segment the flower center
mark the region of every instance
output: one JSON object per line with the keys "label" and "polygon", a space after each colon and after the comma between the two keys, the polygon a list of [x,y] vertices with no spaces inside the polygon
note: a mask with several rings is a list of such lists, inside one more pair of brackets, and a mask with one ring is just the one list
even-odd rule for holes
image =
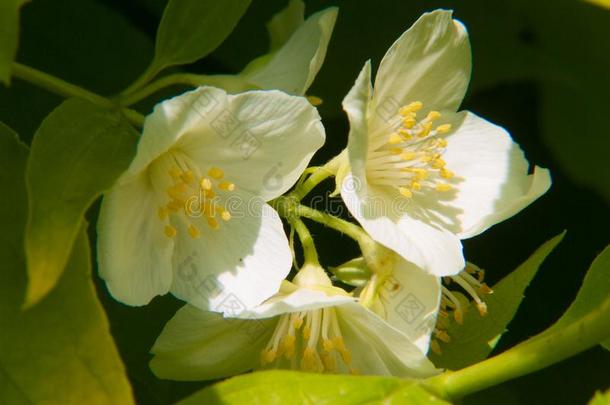
{"label": "flower center", "polygon": [[190,237],[194,239],[200,236],[200,224],[205,221],[209,228],[216,230],[220,227],[219,220],[228,221],[232,218],[230,212],[222,206],[219,194],[233,191],[235,187],[234,183],[224,180],[224,171],[217,167],[210,167],[205,176],[201,175],[198,169],[189,167],[185,164],[176,160],[176,165],[172,166],[167,172],[170,178],[170,186],[164,190],[169,202],[159,208],[158,213],[159,218],[165,225],[164,232],[167,237],[172,238],[176,236],[177,230],[175,226],[170,223],[170,218],[180,221],[184,224]]}
{"label": "flower center", "polygon": [[417,113],[423,106],[422,102],[416,101],[402,107],[398,110],[399,123],[394,126],[394,130],[388,138],[386,133],[381,134],[382,139],[373,139],[370,145],[367,163],[367,179],[374,184],[390,186],[396,188],[405,198],[412,198],[414,194],[423,193],[427,188],[442,192],[450,191],[452,187],[447,181],[454,177],[454,173],[447,169],[442,156],[447,146],[447,140],[440,136],[448,133],[451,129],[451,124],[443,124],[433,128],[435,121],[442,117],[438,111],[430,111],[425,118],[418,120]]}
{"label": "flower center", "polygon": [[[261,353],[261,365],[266,365],[279,362],[284,358],[290,362],[290,368],[318,372],[337,372],[339,368],[344,368],[352,374],[357,374],[357,370],[351,367],[351,354],[345,346],[337,318],[336,310],[333,307],[299,312],[282,315],[271,338],[266,347]],[[300,359],[296,357],[297,352],[301,353]]]}

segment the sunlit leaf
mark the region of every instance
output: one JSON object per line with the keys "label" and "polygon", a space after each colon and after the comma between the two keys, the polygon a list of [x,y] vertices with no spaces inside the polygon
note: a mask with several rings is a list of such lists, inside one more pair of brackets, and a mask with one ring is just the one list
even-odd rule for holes
{"label": "sunlit leaf", "polygon": [[83,213],[101,193],[111,187],[115,180],[128,166],[135,152],[137,133],[118,112],[112,112],[78,99],[72,99],[63,103],[45,119],[36,133],[32,145],[32,149],[26,172],[29,202],[29,215],[26,233],[26,252],[29,279],[26,305],[33,305],[52,289],[62,272],[70,255],[71,248],[83,220]]}
{"label": "sunlit leaf", "polygon": [[592,4],[609,9],[610,9],[610,0],[584,0]]}
{"label": "sunlit leaf", "polygon": [[0,4],[0,80],[8,85],[10,83],[11,69],[11,65],[15,57],[17,49],[19,32],[19,10],[25,1],[23,0],[3,0]]}
{"label": "sunlit leaf", "polygon": [[442,355],[431,354],[431,358],[437,367],[447,368],[454,370],[473,364],[486,358],[493,349],[515,315],[520,304],[524,297],[524,292],[545,259],[563,238],[565,232],[545,243],[514,271],[504,278],[493,287],[493,294],[484,296],[488,309],[488,316],[481,316],[474,307],[465,311],[463,324],[459,325],[455,321],[451,321],[448,328],[448,333],[451,339],[450,343],[441,345]]}
{"label": "sunlit leaf", "polygon": [[594,396],[589,403],[589,405],[610,405],[610,390],[608,390],[604,393],[600,392],[596,392]]}
{"label": "sunlit leaf", "polygon": [[314,374],[291,371],[273,370],[253,373],[232,378],[204,389],[179,403],[181,405],[200,405],[216,403],[231,404],[259,404],[263,405],[305,404],[375,404],[379,403],[390,404],[418,404],[447,405],[448,403],[434,396],[418,385],[408,381],[390,377],[356,376]]}
{"label": "sunlit leaf", "polygon": [[113,403],[128,404],[133,403],[131,390],[125,376],[124,369],[110,335],[108,323],[99,303],[92,283],[88,242],[85,233],[81,231],[76,243],[64,276],[54,291],[49,294],[41,304],[24,312],[21,307],[26,285],[26,274],[22,244],[27,212],[27,201],[24,176],[28,149],[19,142],[15,134],[0,123],[0,189],[3,196],[0,203],[4,215],[0,216],[0,259],[2,266],[0,273],[0,404],[65,404],[72,403],[105,404]]}
{"label": "sunlit leaf", "polygon": [[166,67],[193,62],[207,55],[220,45],[232,31],[250,4],[250,0],[170,0],[167,5],[158,29],[156,42],[155,55],[150,70],[159,71]]}

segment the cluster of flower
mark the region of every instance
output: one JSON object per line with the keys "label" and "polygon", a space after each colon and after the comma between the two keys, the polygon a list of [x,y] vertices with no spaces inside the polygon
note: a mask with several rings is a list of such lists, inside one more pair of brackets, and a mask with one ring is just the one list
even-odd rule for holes
{"label": "cluster of flower", "polygon": [[[215,379],[265,367],[293,368],[311,371],[425,377],[439,372],[427,357],[429,346],[438,351],[438,340],[446,340],[446,333],[437,328],[437,316],[451,310],[458,323],[462,316],[460,300],[442,284],[441,277],[449,277],[474,300],[481,313],[487,312],[480,294],[492,292],[462,256],[462,241],[513,215],[547,191],[551,183],[549,171],[536,167],[530,175],[523,153],[505,130],[467,111],[457,112],[469,82],[471,57],[468,36],[463,25],[442,9],[424,15],[392,45],[381,62],[372,86],[370,62],[366,64],[342,104],[351,122],[347,149],[321,169],[336,177],[337,192],[372,243],[361,243],[363,258],[356,261],[368,269],[369,280],[349,292],[335,285],[311,253],[291,281],[287,280],[293,264],[293,251],[278,213],[270,203],[289,191],[306,171],[310,158],[324,144],[325,132],[311,98],[302,97],[322,64],[337,12],[331,8],[311,16],[263,63],[255,64],[241,74],[261,89],[230,94],[216,87],[202,87],[162,102],[147,116],[135,160],[104,199],[99,221],[98,256],[100,273],[113,297],[129,305],[145,305],[156,296],[169,292],[187,303],[167,324],[154,346],[151,367],[158,377],[183,380]],[[284,68],[313,43],[318,48],[300,71]],[[306,246],[306,230],[297,230]]]}

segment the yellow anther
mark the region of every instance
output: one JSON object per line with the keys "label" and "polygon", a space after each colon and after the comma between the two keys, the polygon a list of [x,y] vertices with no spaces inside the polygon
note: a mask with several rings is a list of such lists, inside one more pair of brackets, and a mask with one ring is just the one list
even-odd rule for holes
{"label": "yellow anther", "polygon": [[388,142],[393,145],[398,144],[403,142],[403,138],[397,133],[392,133],[389,138]]}
{"label": "yellow anther", "polygon": [[415,177],[415,180],[422,180],[426,179],[428,175],[428,171],[426,169],[420,168],[405,168],[405,171],[413,173]]}
{"label": "yellow anther", "polygon": [[453,311],[453,315],[456,322],[461,325],[462,323],[463,325],[463,313],[461,309],[457,308]]}
{"label": "yellow anther", "polygon": [[235,189],[235,184],[227,181],[222,181],[218,186],[221,190],[230,191],[236,190]]}
{"label": "yellow anther", "polygon": [[442,124],[436,128],[436,132],[439,134],[444,134],[448,133],[451,129],[451,124]]}
{"label": "yellow anther", "polygon": [[451,171],[443,167],[440,172],[441,177],[446,179],[450,179],[454,177],[454,173]]}
{"label": "yellow anther", "polygon": [[334,345],[337,350],[342,351],[346,350],[344,342],[341,336],[337,336],[332,339]]}
{"label": "yellow anther", "polygon": [[436,159],[434,159],[431,163],[432,167],[439,169],[444,168],[444,167],[446,164],[447,163],[443,160],[438,158]]}
{"label": "yellow anther", "polygon": [[437,111],[430,111],[427,116],[426,119],[430,121],[433,121],[438,119],[441,117],[441,113],[440,113]]}
{"label": "yellow anther", "polygon": [[182,208],[184,204],[184,203],[182,200],[178,199],[173,199],[166,206],[168,210],[172,212],[176,212]]}
{"label": "yellow anther", "polygon": [[419,101],[415,101],[401,108],[401,110],[413,112],[417,112],[418,111],[423,107],[423,103]]}
{"label": "yellow anther", "polygon": [[446,192],[452,190],[452,186],[450,184],[444,183],[440,183],[436,185],[436,191],[441,192]]}
{"label": "yellow anther", "polygon": [[169,214],[169,209],[166,207],[162,207],[158,209],[158,215],[159,219],[163,220],[167,219],[167,218]]}
{"label": "yellow anther", "polygon": [[204,177],[204,178],[201,179],[200,184],[201,189],[205,191],[206,190],[211,190],[212,188],[212,183],[210,179]]}
{"label": "yellow anther", "polygon": [[182,174],[182,171],[176,167],[174,167],[169,170],[169,172],[170,176],[175,179],[179,179]]}
{"label": "yellow anther", "polygon": [[323,102],[323,100],[319,97],[311,95],[309,95],[306,97],[309,102],[311,105],[316,107],[322,104]]}
{"label": "yellow anther", "polygon": [[321,357],[325,370],[332,372],[336,371],[336,362],[333,356],[327,354],[323,354]]}
{"label": "yellow anther", "polygon": [[316,365],[316,354],[313,348],[309,347],[306,347],[303,352],[302,362],[303,368],[310,370],[314,370]]}
{"label": "yellow anther", "polygon": [[434,155],[428,154],[424,154],[420,159],[420,161],[425,162],[423,163],[428,163],[435,159]]}
{"label": "yellow anther", "polygon": [[402,128],[398,130],[399,135],[401,135],[404,141],[412,140],[413,138],[412,134],[406,129]]}
{"label": "yellow anther", "polygon": [[231,213],[223,209],[220,214],[221,218],[225,221],[229,221],[231,218]]}
{"label": "yellow anther", "polygon": [[410,188],[415,191],[420,191],[421,189],[421,184],[418,182],[415,181],[411,182]]}
{"label": "yellow anther", "polygon": [[441,139],[437,139],[436,144],[437,147],[444,148],[446,147],[448,143],[446,139],[440,138]]}
{"label": "yellow anther", "polygon": [[323,347],[326,352],[329,352],[333,350],[334,349],[334,345],[332,341],[332,340],[327,339],[323,339],[322,344]]}
{"label": "yellow anther", "polygon": [[413,194],[411,190],[407,188],[403,187],[399,187],[399,191],[401,195],[402,195],[406,198],[412,198]]}
{"label": "yellow anther", "polygon": [[349,365],[351,363],[352,357],[351,359],[351,354],[348,350],[344,349],[342,350],[340,350],[340,352],[343,362],[347,365]]}
{"label": "yellow anther", "polygon": [[191,237],[191,238],[195,239],[199,237],[200,236],[200,232],[198,228],[191,224],[188,228],[188,232]]}
{"label": "yellow anther", "polygon": [[181,199],[182,195],[186,192],[186,186],[184,183],[180,183],[168,188],[166,191],[169,196],[174,199]]}
{"label": "yellow anther", "polygon": [[476,304],[478,310],[481,316],[486,316],[487,314],[487,306],[484,302],[480,302]]}
{"label": "yellow anther", "polygon": [[417,122],[415,118],[408,116],[410,117],[406,117],[403,121],[403,126],[408,129],[410,129],[414,127],[416,123]]}
{"label": "yellow anther", "polygon": [[422,125],[422,129],[420,131],[417,135],[418,137],[423,138],[429,135],[430,132],[432,128],[432,123],[430,122],[428,122]]}
{"label": "yellow anther", "polygon": [[223,170],[219,168],[215,167],[213,167],[208,170],[208,175],[211,177],[215,179],[219,179],[223,178],[224,174]]}
{"label": "yellow anther", "polygon": [[435,336],[440,340],[443,342],[448,343],[452,340],[451,339],[449,335],[446,331],[442,330],[436,330],[435,332]]}
{"label": "yellow anther", "polygon": [[204,197],[207,199],[213,199],[216,195],[216,193],[211,189],[204,189],[203,192]]}
{"label": "yellow anther", "polygon": [[388,151],[392,154],[396,155],[401,154],[403,150],[400,148],[392,148]]}
{"label": "yellow anther", "polygon": [[261,362],[264,364],[268,364],[274,362],[276,357],[276,350],[272,349],[268,349],[270,350],[263,350],[261,358]]}
{"label": "yellow anther", "polygon": [[303,328],[302,334],[304,339],[307,340],[310,338],[311,332],[310,327],[306,325]]}
{"label": "yellow anther", "polygon": [[211,228],[215,230],[219,228],[219,225],[216,219],[211,217],[207,217],[206,219],[209,226]]}
{"label": "yellow anther", "polygon": [[407,161],[412,160],[417,157],[417,153],[411,152],[405,152],[400,155],[400,157],[401,159]]}
{"label": "yellow anther", "polygon": [[433,339],[430,344],[430,347],[433,352],[438,355],[442,355],[442,351],[438,342],[439,341],[437,341]]}
{"label": "yellow anther", "polygon": [[191,183],[195,180],[195,177],[192,171],[188,170],[184,172],[180,177],[184,183],[190,184]]}
{"label": "yellow anther", "polygon": [[493,293],[493,291],[487,284],[483,283],[479,286],[479,289],[478,289],[480,293],[488,295]]}
{"label": "yellow anther", "polygon": [[164,229],[164,232],[167,237],[172,238],[176,236],[177,232],[176,228],[170,225],[166,225]]}
{"label": "yellow anther", "polygon": [[282,345],[284,349],[284,354],[286,358],[291,359],[294,357],[295,351],[295,343],[296,339],[294,335],[286,335],[282,340]]}

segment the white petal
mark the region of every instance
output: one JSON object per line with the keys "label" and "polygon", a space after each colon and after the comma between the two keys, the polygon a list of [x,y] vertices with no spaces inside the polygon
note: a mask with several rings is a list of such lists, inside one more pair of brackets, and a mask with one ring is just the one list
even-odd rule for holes
{"label": "white petal", "polygon": [[146,174],[141,174],[128,182],[116,185],[103,199],[98,224],[98,246],[97,251],[100,276],[105,280],[108,288],[114,298],[128,305],[146,305],[154,296],[168,293],[172,280],[171,259],[174,242],[164,234],[164,223],[158,219],[158,208],[162,205],[162,201],[158,200],[148,181]]}
{"label": "white petal", "polygon": [[423,378],[439,373],[434,366],[426,357],[424,353],[403,334],[369,310],[356,303],[337,306],[339,323],[345,342],[346,348],[352,352],[353,364],[362,374],[369,374],[388,375],[401,377]]}
{"label": "white petal", "polygon": [[547,191],[552,183],[548,170],[536,167],[533,174],[528,175],[528,163],[519,147],[505,130],[471,113],[466,113],[463,124],[452,134],[447,137],[448,146],[443,158],[447,163],[447,167],[455,173],[457,194],[447,204],[456,208],[458,229],[455,230],[459,237],[464,238],[475,236],[493,225],[506,219],[520,211]]}
{"label": "white petal", "polygon": [[424,116],[428,110],[450,111],[455,112],[463,99],[470,78],[471,66],[471,57],[470,46],[466,29],[460,22],[453,20],[451,11],[437,10],[436,11],[422,15],[388,50],[381,63],[375,79],[375,93],[373,103],[375,107],[375,113],[371,114],[372,128],[377,128],[383,125],[399,107],[414,101],[420,101],[425,105],[421,112]]}
{"label": "white petal", "polygon": [[317,110],[302,97],[291,96],[278,91],[252,91],[230,96],[220,89],[205,87],[183,95],[186,106],[182,129],[184,134],[175,147],[188,156],[204,170],[214,165],[224,170],[226,179],[236,184],[238,188],[269,200],[283,194],[297,181],[313,155],[324,144],[325,134]]}
{"label": "white petal", "polygon": [[275,327],[278,319],[260,320],[225,319],[219,314],[202,311],[194,307],[187,305],[180,309],[166,325],[150,351],[155,355],[149,365],[157,377],[176,380],[205,380],[222,378],[249,371],[259,365],[261,351],[265,346]]}
{"label": "white petal", "polygon": [[272,58],[259,69],[249,69],[244,75],[244,79],[263,89],[279,89],[291,94],[302,95],[306,92],[323,64],[330,38],[332,34],[338,11],[337,7],[331,7],[312,15],[295,31],[287,42],[270,57]]}
{"label": "white petal", "polygon": [[330,295],[322,291],[318,291],[305,288],[298,288],[297,290],[285,295],[279,295],[250,310],[238,315],[239,318],[252,319],[268,318],[287,313],[318,309],[355,301],[355,298],[345,295]]}
{"label": "white petal", "polygon": [[245,205],[238,209],[230,209],[233,216],[227,223],[221,220],[218,230],[211,229],[204,223],[196,223],[200,230],[200,237],[196,239],[190,237],[184,224],[177,224],[178,231],[174,256],[174,264],[175,274],[171,292],[178,297],[199,308],[220,312],[230,316],[257,305],[277,292],[283,280],[290,271],[292,260],[287,238],[284,232],[282,223],[276,211],[261,200],[242,195],[241,200]]}
{"label": "white petal", "polygon": [[440,278],[429,274],[416,266],[398,257],[392,276],[380,290],[380,297],[385,310],[385,320],[391,325],[403,333],[425,354],[428,350],[431,334],[435,326],[441,297]]}
{"label": "white petal", "polygon": [[341,195],[350,212],[370,235],[376,241],[394,251],[410,262],[437,276],[456,274],[464,268],[465,263],[462,253],[461,241],[454,234],[439,226],[432,224],[425,209],[401,197],[396,193],[395,197],[382,188],[371,185],[363,187],[361,182],[350,175],[344,180]]}
{"label": "white petal", "polygon": [[365,184],[365,164],[368,146],[368,132],[367,113],[372,95],[371,78],[371,62],[367,60],[353,86],[342,102],[343,109],[347,113],[350,125],[348,144],[348,156],[352,172],[355,178],[361,183]]}
{"label": "white petal", "polygon": [[290,0],[287,6],[279,12],[275,14],[267,24],[267,28],[270,38],[270,46],[271,50],[274,50],[286,43],[299,26],[301,26],[304,22],[305,3],[301,0]]}

